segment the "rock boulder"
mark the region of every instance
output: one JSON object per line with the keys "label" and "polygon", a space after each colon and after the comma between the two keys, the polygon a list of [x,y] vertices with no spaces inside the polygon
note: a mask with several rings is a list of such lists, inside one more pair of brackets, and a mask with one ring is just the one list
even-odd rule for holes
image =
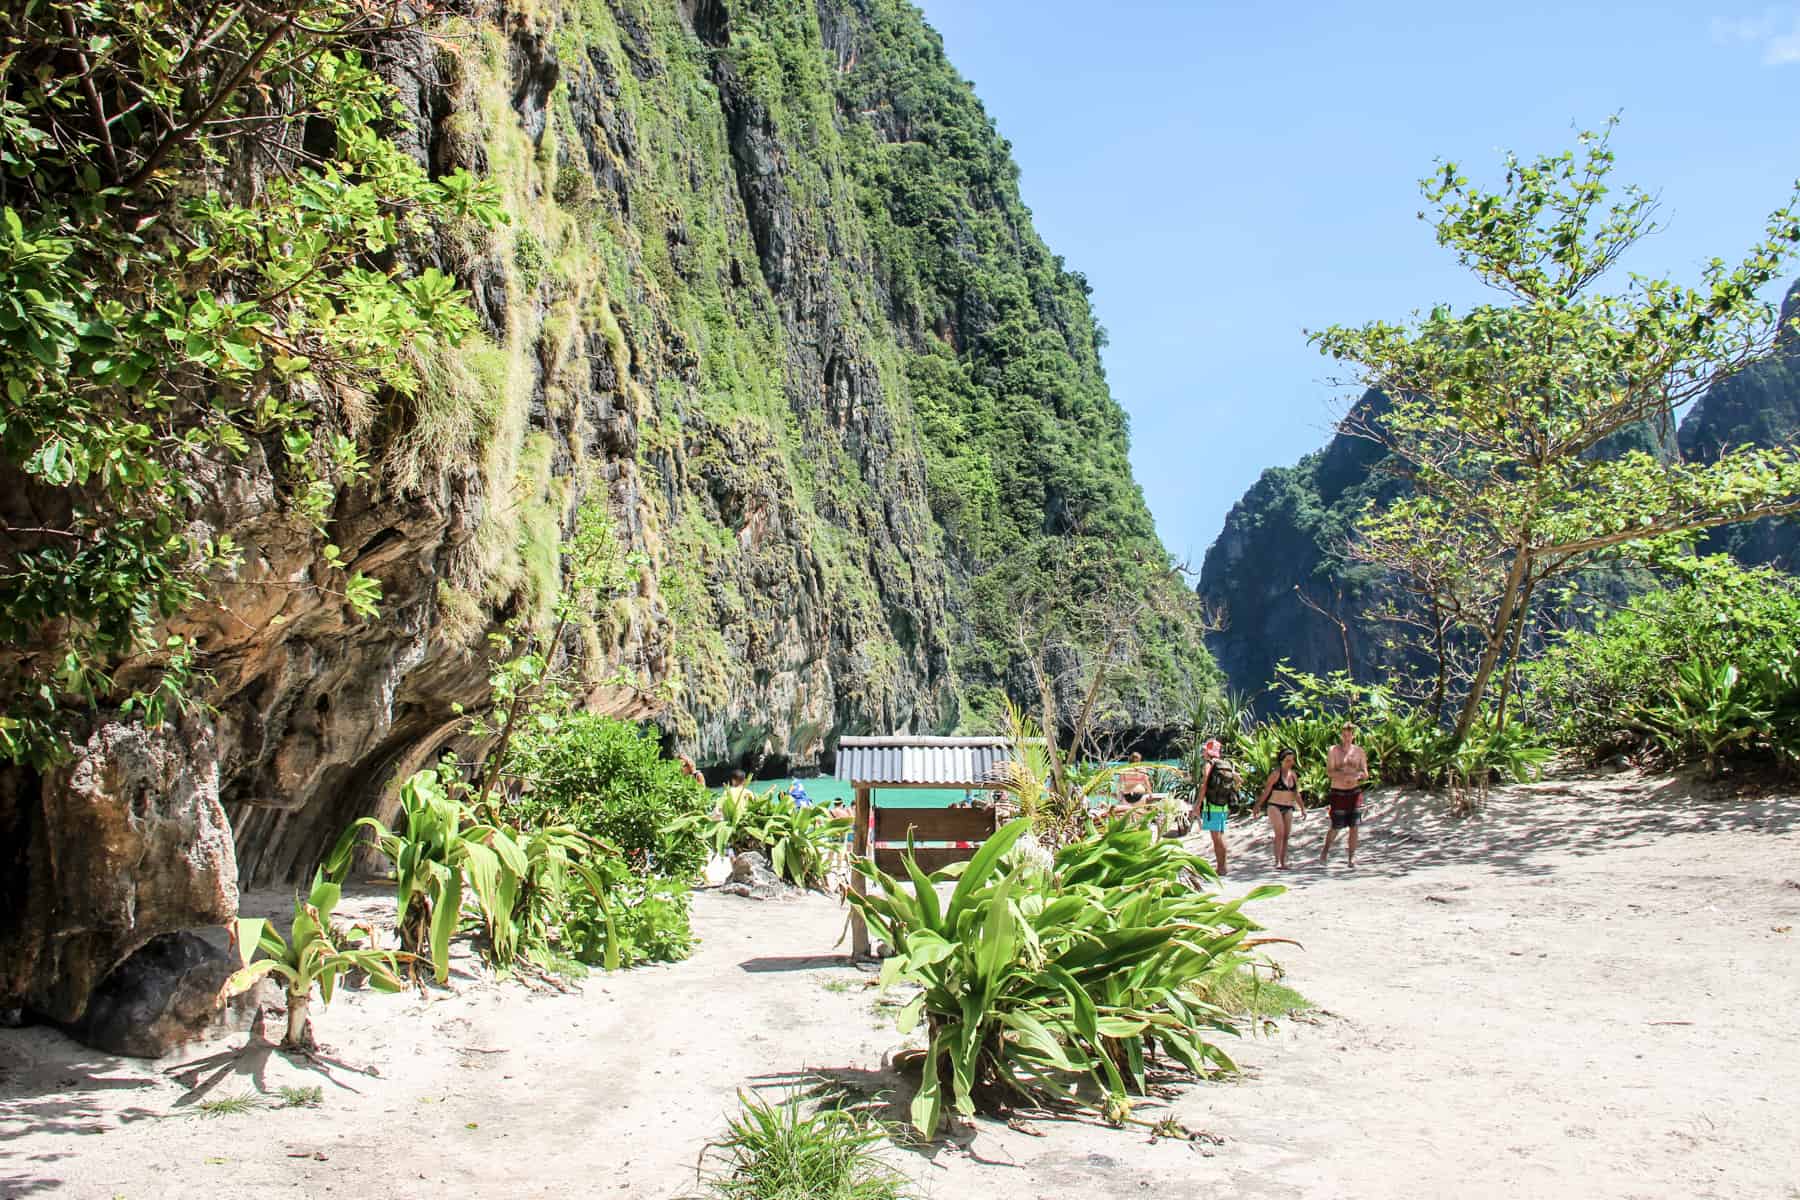
{"label": "rock boulder", "polygon": [[218,798],[218,768],[210,732],[205,726],[151,730],[136,724],[100,720],[80,743],[70,761],[39,776],[15,772],[0,796],[0,976],[0,997],[15,998],[26,1009],[54,1022],[73,1023],[82,1017],[90,993],[122,962],[159,935],[226,923],[237,914],[238,888],[231,832]]}
{"label": "rock boulder", "polygon": [[220,992],[238,964],[233,952],[190,931],[156,936],[109,973],[92,994],[79,1021],[63,1025],[65,1031],[83,1043],[109,1053],[160,1059],[185,1043],[248,1026],[262,1002],[280,1003],[279,988],[270,980],[261,980],[255,989],[221,1005]]}
{"label": "rock boulder", "polygon": [[798,889],[775,873],[765,855],[756,851],[749,851],[735,856],[730,877],[720,890],[725,894],[760,900],[791,898],[798,893]]}

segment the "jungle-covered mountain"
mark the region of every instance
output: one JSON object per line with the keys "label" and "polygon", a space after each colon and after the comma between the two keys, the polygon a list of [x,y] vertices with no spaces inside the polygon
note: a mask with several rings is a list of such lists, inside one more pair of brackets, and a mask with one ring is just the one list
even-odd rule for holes
{"label": "jungle-covered mountain", "polygon": [[[7,331],[8,405],[71,387],[128,423],[153,385],[167,393],[147,420],[172,428],[142,471],[185,507],[104,520],[88,470],[64,470],[66,444],[101,426],[57,426],[49,440],[9,423],[0,556],[35,565],[35,590],[8,592],[0,673],[20,721],[65,723],[68,751],[0,768],[0,995],[66,1013],[116,959],[158,932],[220,922],[234,912],[236,884],[300,878],[355,816],[391,805],[391,781],[453,747],[468,749],[496,660],[559,628],[554,655],[581,671],[573,703],[651,723],[704,766],[815,767],[843,732],[995,729],[1004,698],[1038,699],[1036,662],[1063,688],[1108,644],[1086,618],[1098,596],[1124,596],[1131,665],[1107,701],[1108,721],[1137,732],[1175,725],[1218,674],[1200,643],[1197,600],[1172,571],[1129,465],[1127,419],[1108,391],[1088,285],[1034,233],[1009,148],[917,9],[901,0],[550,0],[432,6],[363,38],[356,58],[282,58],[300,1],[282,0],[260,26],[210,32],[204,7],[154,3],[126,27],[87,30],[5,17],[6,263],[69,289],[42,320],[61,323],[103,287],[157,297],[156,318],[191,327],[122,364],[94,349],[126,321]],[[163,613],[175,588],[120,605],[83,584],[87,550],[150,530],[135,547],[209,556],[204,596]],[[364,352],[355,387],[326,377],[327,362],[219,329],[261,301],[275,309],[312,289],[320,307],[266,318]],[[392,222],[343,202],[378,166],[381,179],[472,213],[484,188],[499,218]],[[70,631],[57,598],[112,604],[113,644],[149,649],[66,672],[57,667]],[[467,337],[405,340],[393,363],[367,352],[382,314],[421,312],[473,308]],[[82,126],[91,103],[68,90],[84,72],[101,74],[100,104],[138,89],[173,114],[166,128],[131,118]],[[605,558],[592,605],[559,624],[574,541]],[[132,691],[161,705],[160,677],[187,689],[160,728],[121,708]],[[372,63],[392,96],[336,95],[322,69],[350,78]],[[307,233],[359,221],[369,254]],[[215,436],[250,410],[248,396],[269,434]],[[281,270],[298,249],[332,264],[322,275]],[[185,87],[152,81],[219,55]],[[276,85],[230,91],[283,62]],[[221,463],[188,450],[217,443],[233,452]],[[146,215],[121,233],[104,213]]]}
{"label": "jungle-covered mountain", "polygon": [[[1286,658],[1298,669],[1321,674],[1348,669],[1363,681],[1379,681],[1418,665],[1392,625],[1370,618],[1383,604],[1386,581],[1376,569],[1351,561],[1345,551],[1357,517],[1369,502],[1386,500],[1401,483],[1381,470],[1383,451],[1371,440],[1341,433],[1293,466],[1268,468],[1229,512],[1223,530],[1206,554],[1197,591],[1225,626],[1207,640],[1232,689],[1257,694],[1273,679],[1276,665]],[[1800,313],[1800,283],[1794,284],[1782,305],[1782,335],[1771,355],[1718,382],[1682,418],[1674,440],[1684,458],[1702,462],[1729,445],[1780,445],[1800,436],[1800,342],[1791,323]],[[1701,541],[1701,551],[1727,551],[1749,564],[1768,563],[1800,571],[1800,528],[1791,520],[1766,520],[1716,531]],[[1673,451],[1663,431],[1643,430],[1639,445]],[[1596,587],[1617,589],[1620,579],[1593,581]],[[1379,405],[1381,396],[1370,392],[1358,404]]]}

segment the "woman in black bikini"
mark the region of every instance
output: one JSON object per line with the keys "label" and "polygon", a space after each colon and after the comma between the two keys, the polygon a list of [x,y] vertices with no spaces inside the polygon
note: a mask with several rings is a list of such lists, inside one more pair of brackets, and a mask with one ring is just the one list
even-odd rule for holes
{"label": "woman in black bikini", "polygon": [[1300,793],[1295,751],[1283,748],[1278,758],[1278,765],[1265,782],[1259,801],[1266,809],[1274,834],[1274,854],[1276,869],[1287,869],[1287,849],[1296,813],[1303,815],[1305,811],[1304,801]]}

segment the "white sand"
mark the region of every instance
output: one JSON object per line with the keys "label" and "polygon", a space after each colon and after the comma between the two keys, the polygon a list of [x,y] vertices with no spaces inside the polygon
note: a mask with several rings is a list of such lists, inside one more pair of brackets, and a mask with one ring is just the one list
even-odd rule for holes
{"label": "white sand", "polygon": [[[1698,801],[1678,782],[1620,777],[1557,781],[1496,793],[1485,816],[1465,823],[1434,816],[1422,801],[1375,802],[1358,869],[1288,871],[1292,893],[1261,906],[1263,922],[1306,948],[1281,947],[1292,983],[1325,1011],[1229,1047],[1249,1073],[1238,1083],[1182,1088],[1172,1111],[1221,1143],[1148,1142],[1144,1133],[1069,1121],[1033,1121],[1037,1136],[986,1121],[956,1144],[892,1155],[930,1197],[1004,1199],[1214,1194],[1259,1197],[1800,1197],[1800,932],[1800,798]],[[899,1042],[865,975],[834,956],[844,910],[824,898],[762,904],[703,893],[694,910],[704,945],[690,962],[594,979],[577,995],[542,994],[459,976],[460,995],[345,995],[317,1016],[319,1036],[343,1067],[310,1068],[261,1052],[202,1076],[199,1094],[145,1063],[93,1054],[44,1029],[0,1031],[0,1195],[141,1200],[163,1197],[672,1197],[694,1190],[694,1161],[744,1090],[823,1086],[889,1094],[898,1113],[910,1095],[881,1065]],[[323,1086],[320,1107],[194,1117],[193,1102],[285,1084]],[[1266,828],[1237,829],[1234,888],[1269,880]],[[1303,822],[1293,861],[1316,855],[1322,816]],[[361,896],[355,907],[392,913],[381,897]]]}

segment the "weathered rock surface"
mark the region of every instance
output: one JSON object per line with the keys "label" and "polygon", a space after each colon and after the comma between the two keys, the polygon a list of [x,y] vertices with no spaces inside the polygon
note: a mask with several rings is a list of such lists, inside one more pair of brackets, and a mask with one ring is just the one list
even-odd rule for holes
{"label": "weathered rock surface", "polygon": [[730,874],[720,890],[724,894],[759,900],[786,899],[798,895],[800,890],[775,873],[767,857],[758,851],[748,851],[735,856]]}
{"label": "weathered rock surface", "polygon": [[8,774],[0,791],[0,887],[5,890],[5,921],[0,923],[0,996],[56,1021],[71,1022],[82,1016],[90,992],[125,958],[156,936],[229,921],[237,910],[237,875],[228,821],[219,800],[214,733],[203,725],[149,731],[138,725],[107,721],[97,725],[69,763],[39,778],[24,772]]}
{"label": "weathered rock surface", "polygon": [[280,1004],[280,989],[268,978],[222,1007],[219,993],[239,963],[228,949],[188,931],[156,936],[113,970],[91,995],[81,1019],[64,1026],[66,1032],[86,1044],[113,1054],[151,1058],[166,1056],[184,1044],[233,1029],[246,1029],[262,1002]]}

